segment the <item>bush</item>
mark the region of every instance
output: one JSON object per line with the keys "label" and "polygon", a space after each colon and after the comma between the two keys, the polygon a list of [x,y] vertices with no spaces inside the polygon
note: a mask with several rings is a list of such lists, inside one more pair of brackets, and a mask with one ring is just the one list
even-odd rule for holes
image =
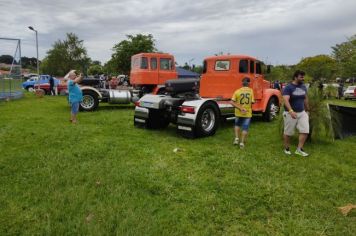
{"label": "bush", "polygon": [[338,93],[338,92],[337,88],[331,85],[326,85],[328,86],[324,89],[323,93],[324,91],[324,97],[328,99],[334,97],[334,98],[337,97]]}
{"label": "bush", "polygon": [[[314,139],[319,139],[324,136],[328,139],[333,140],[333,135],[332,122],[330,117],[330,113],[324,98],[324,94],[319,89],[315,87],[311,87],[308,91],[309,106],[310,130],[310,137]],[[328,86],[331,88],[335,89],[334,87]]]}

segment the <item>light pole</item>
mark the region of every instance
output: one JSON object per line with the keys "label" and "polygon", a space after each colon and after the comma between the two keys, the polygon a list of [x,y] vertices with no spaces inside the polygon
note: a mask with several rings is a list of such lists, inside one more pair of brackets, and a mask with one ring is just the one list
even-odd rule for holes
{"label": "light pole", "polygon": [[37,59],[37,66],[38,82],[38,89],[40,89],[40,80],[39,65],[39,60],[38,45],[38,34],[37,30],[36,30],[31,26],[28,27],[28,28],[33,31],[35,32],[36,36],[36,43]]}

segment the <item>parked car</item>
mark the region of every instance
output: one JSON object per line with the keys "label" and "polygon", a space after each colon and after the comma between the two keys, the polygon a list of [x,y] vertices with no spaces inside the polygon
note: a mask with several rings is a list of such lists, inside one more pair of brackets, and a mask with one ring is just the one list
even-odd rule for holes
{"label": "parked car", "polygon": [[[42,84],[49,83],[49,81],[50,75],[40,75],[40,79],[38,82],[38,77],[36,76],[34,76],[30,78],[24,82],[22,84],[23,89],[25,89],[31,92],[35,90],[34,89],[35,84]],[[55,84],[56,86],[59,82],[60,81],[55,78],[54,79]]]}
{"label": "parked car", "polygon": [[344,93],[344,96],[345,100],[350,99],[356,99],[356,86],[349,86]]}
{"label": "parked car", "polygon": [[23,78],[26,80],[30,79],[34,77],[38,77],[38,74],[32,73],[28,73],[30,74],[23,75]]}
{"label": "parked car", "polygon": [[[68,94],[67,83],[58,83],[56,84],[55,85],[55,89],[57,89],[57,94],[60,95],[66,95]],[[39,85],[37,84],[35,84],[34,88],[37,89],[41,88],[40,89],[44,90],[45,94],[50,95],[50,84],[48,83],[44,83]]]}

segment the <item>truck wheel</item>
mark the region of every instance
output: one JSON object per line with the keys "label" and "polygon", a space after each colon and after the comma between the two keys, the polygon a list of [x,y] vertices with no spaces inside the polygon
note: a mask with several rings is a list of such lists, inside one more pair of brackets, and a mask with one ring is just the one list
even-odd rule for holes
{"label": "truck wheel", "polygon": [[205,103],[199,110],[197,117],[195,131],[197,137],[201,137],[214,135],[218,127],[219,120],[219,116],[218,109],[214,105],[210,103]]}
{"label": "truck wheel", "polygon": [[146,127],[152,129],[161,129],[166,128],[169,124],[170,122],[168,114],[166,112],[158,110],[150,109],[149,112],[149,116],[146,122]]}
{"label": "truck wheel", "polygon": [[95,92],[91,91],[88,91],[84,90],[83,93],[83,99],[81,103],[80,104],[80,110],[83,111],[93,111],[97,109],[99,102],[98,96]]}
{"label": "truck wheel", "polygon": [[35,87],[29,86],[26,88],[28,90],[26,91],[33,92],[35,91],[34,88]]}
{"label": "truck wheel", "polygon": [[263,120],[269,122],[276,118],[279,112],[280,108],[278,104],[278,103],[275,98],[270,98],[270,100],[268,102],[265,112],[263,114]]}

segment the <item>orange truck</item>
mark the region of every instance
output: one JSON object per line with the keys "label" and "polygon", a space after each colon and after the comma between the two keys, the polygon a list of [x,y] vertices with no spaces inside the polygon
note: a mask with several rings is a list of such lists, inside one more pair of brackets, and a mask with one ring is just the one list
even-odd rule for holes
{"label": "orange truck", "polygon": [[279,90],[270,88],[270,83],[264,79],[263,71],[265,66],[262,62],[253,57],[245,55],[232,55],[216,56],[205,58],[203,66],[203,73],[200,80],[192,79],[168,79],[174,76],[174,58],[170,63],[161,58],[168,58],[168,54],[138,54],[132,57],[132,68],[130,82],[138,87],[144,85],[146,91],[153,93],[144,95],[135,104],[134,122],[136,126],[142,126],[155,129],[167,127],[171,123],[177,124],[177,131],[184,136],[191,137],[200,137],[214,135],[218,127],[219,121],[223,118],[234,118],[234,108],[231,104],[231,98],[235,90],[242,87],[242,78],[247,77],[251,79],[250,87],[254,90],[255,102],[252,108],[254,114],[261,114],[264,120],[269,121],[273,120],[276,116],[280,109],[281,101],[281,94]]}
{"label": "orange truck", "polygon": [[97,109],[100,102],[106,102],[110,104],[128,104],[137,101],[139,98],[148,93],[155,94],[160,94],[164,93],[165,83],[168,80],[177,79],[177,73],[175,67],[174,57],[172,55],[165,53],[141,53],[132,56],[131,63],[130,82],[133,88],[119,89],[113,87],[98,79],[84,79],[81,84],[81,89],[83,93],[83,100],[80,104],[80,111],[92,111]]}
{"label": "orange truck", "polygon": [[172,79],[177,79],[177,73],[175,68],[175,64],[173,55],[165,53],[140,53],[132,56],[131,61],[130,81],[131,85],[133,85],[135,90],[140,93],[140,95],[148,93],[157,94],[164,92],[165,82]]}

